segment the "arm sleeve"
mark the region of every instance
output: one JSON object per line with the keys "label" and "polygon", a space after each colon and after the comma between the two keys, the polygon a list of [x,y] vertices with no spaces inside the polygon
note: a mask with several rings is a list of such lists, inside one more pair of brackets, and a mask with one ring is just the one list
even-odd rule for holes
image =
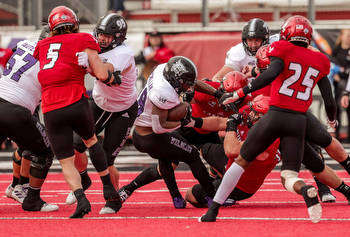
{"label": "arm sleeve", "polygon": [[336,102],[334,98],[332,93],[332,89],[328,78],[329,77],[325,76],[317,83],[321,93],[323,99],[325,104],[325,109],[329,120],[332,121],[336,119],[336,111],[337,107],[336,106]]}
{"label": "arm sleeve", "polygon": [[261,74],[254,80],[246,86],[243,89],[244,94],[247,95],[247,94],[260,89],[266,86],[272,82],[282,71],[284,67],[284,63],[282,59],[275,57],[271,57],[271,62],[269,68]]}

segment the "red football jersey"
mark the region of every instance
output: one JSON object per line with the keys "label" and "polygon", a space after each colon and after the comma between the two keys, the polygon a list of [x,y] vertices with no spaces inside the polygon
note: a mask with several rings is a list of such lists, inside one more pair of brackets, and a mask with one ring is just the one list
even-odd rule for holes
{"label": "red football jersey", "polygon": [[323,54],[303,47],[297,46],[287,41],[281,40],[272,43],[267,54],[269,57],[273,56],[282,59],[284,62],[284,69],[272,83],[271,86],[271,96],[270,105],[295,111],[306,112],[312,102],[312,91],[318,81],[323,77],[328,75],[330,68],[330,60]]}
{"label": "red football jersey", "polygon": [[0,48],[0,67],[5,68],[7,62],[12,55],[13,53],[11,49]]}
{"label": "red football jersey", "polygon": [[[236,187],[245,192],[250,194],[254,194],[260,188],[264,181],[266,177],[273,169],[277,164],[279,160],[278,156],[276,156],[280,141],[278,139],[271,145],[270,145],[266,151],[264,151],[268,153],[268,157],[262,161],[258,158],[251,162],[247,169],[245,170],[236,186]],[[245,140],[249,129],[246,125],[238,126],[237,138],[241,141]],[[226,168],[226,171],[231,165],[235,159],[229,158]]]}
{"label": "red football jersey", "polygon": [[[223,110],[218,101],[214,96],[203,93],[196,91],[195,90],[195,95],[194,97],[195,103],[192,104],[192,116],[197,117],[202,117],[214,116],[227,117],[233,113],[230,111],[228,112]],[[204,82],[206,83],[217,89],[218,88],[220,87],[220,82],[206,81]],[[196,131],[202,134],[203,134],[211,133],[207,131],[202,129],[196,128],[194,128]]]}
{"label": "red football jersey", "polygon": [[92,35],[85,33],[74,33],[70,34],[66,34],[49,37],[38,42],[33,56],[40,61],[40,70],[38,74],[38,78],[42,88],[42,109],[43,113],[67,106],[81,99],[82,95],[87,96],[84,84],[84,79],[86,71],[83,67],[79,66],[76,54],[88,48],[98,51],[100,51],[100,47],[95,39]]}

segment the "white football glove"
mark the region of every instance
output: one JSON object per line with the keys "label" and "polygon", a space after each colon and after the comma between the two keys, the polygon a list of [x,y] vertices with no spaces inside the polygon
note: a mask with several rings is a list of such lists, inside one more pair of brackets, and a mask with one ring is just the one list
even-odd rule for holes
{"label": "white football glove", "polygon": [[85,52],[77,52],[76,55],[78,58],[78,65],[84,67],[84,68],[88,68],[89,67],[88,54]]}

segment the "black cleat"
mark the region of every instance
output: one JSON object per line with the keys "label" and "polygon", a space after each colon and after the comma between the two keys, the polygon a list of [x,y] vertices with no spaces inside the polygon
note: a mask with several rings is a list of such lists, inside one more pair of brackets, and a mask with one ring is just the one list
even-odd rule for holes
{"label": "black cleat", "polygon": [[71,218],[82,218],[91,211],[91,207],[90,203],[86,197],[84,196],[79,200],[75,211],[70,217]]}
{"label": "black cleat", "polygon": [[120,199],[120,198],[119,194],[112,185],[104,185],[103,188],[104,199],[107,201],[121,200]]}
{"label": "black cleat", "polygon": [[60,208],[56,205],[47,203],[40,198],[36,200],[32,200],[32,199],[26,197],[23,202],[22,205],[22,209],[26,211],[32,211],[49,212],[56,211]]}
{"label": "black cleat", "polygon": [[124,186],[118,190],[119,195],[121,199],[122,203],[126,201],[131,195],[133,192],[128,190],[126,187],[127,186]]}
{"label": "black cleat", "polygon": [[200,217],[198,219],[199,222],[215,222],[216,220],[217,214],[218,216],[219,209],[221,205],[215,202],[213,202],[213,203],[209,208],[207,212],[207,213]]}

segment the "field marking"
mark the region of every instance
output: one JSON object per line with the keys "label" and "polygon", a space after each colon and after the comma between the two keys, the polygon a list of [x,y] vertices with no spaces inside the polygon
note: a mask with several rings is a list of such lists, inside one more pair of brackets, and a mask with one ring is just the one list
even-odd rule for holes
{"label": "field marking", "polygon": [[[156,220],[163,219],[190,220],[193,219],[197,219],[200,217],[194,216],[189,217],[179,216],[152,216],[154,217],[147,216],[143,216],[119,217],[121,216],[108,217],[84,217],[83,220],[128,220],[132,219],[137,220],[148,219],[146,220],[152,219]],[[310,221],[310,218],[298,218],[294,217],[288,218],[283,218],[263,217],[217,217],[217,220],[248,220],[253,221],[251,220],[262,221]],[[51,216],[47,217],[0,217],[0,220],[69,220],[69,217],[54,217]],[[350,218],[321,218],[321,221],[350,221]]]}

